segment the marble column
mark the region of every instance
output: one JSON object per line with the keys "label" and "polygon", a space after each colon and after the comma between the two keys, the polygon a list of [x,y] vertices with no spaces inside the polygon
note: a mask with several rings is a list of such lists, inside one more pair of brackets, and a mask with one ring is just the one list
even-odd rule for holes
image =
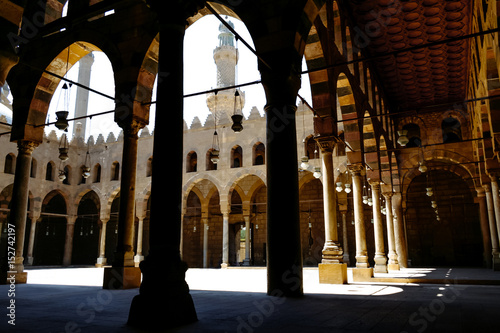
{"label": "marble column", "polygon": [[375,252],[374,263],[375,261],[374,270],[375,273],[387,273],[387,259],[385,254],[383,226],[381,208],[381,204],[380,195],[381,193],[380,180],[368,180],[371,187],[372,199],[373,206],[372,204],[374,227],[375,248]]}
{"label": "marble column", "polygon": [[295,74],[295,69],[300,69],[300,57],[295,57],[291,49],[287,49],[272,52],[268,57],[272,70],[264,66],[259,67],[266,97],[267,103],[265,107],[266,117],[266,149],[267,197],[267,294],[288,297],[303,297],[303,268],[300,229],[299,203],[298,164],[296,129],[296,100],[298,91],[300,87],[300,76]]}
{"label": "marble column", "polygon": [[398,263],[400,267],[406,268],[408,267],[407,252],[406,233],[405,235],[404,218],[402,204],[402,196],[400,192],[395,192],[392,198],[393,220],[395,243],[395,249],[398,259]]}
{"label": "marble column", "polygon": [[347,222],[347,213],[346,209],[341,211],[342,216],[343,244],[343,261],[346,265],[350,266],[350,262],[349,249],[348,243]]}
{"label": "marble column", "polygon": [[181,260],[180,252],[182,213],[183,164],[184,160],[183,148],[184,122],[183,114],[184,86],[183,74],[184,42],[186,19],[205,6],[204,1],[189,1],[172,0],[166,7],[164,1],[148,0],[146,4],[159,14],[157,15],[160,40],[158,52],[158,77],[156,106],[157,110],[168,110],[168,112],[156,112],[153,148],[153,156],[161,156],[165,154],[166,143],[175,143],[168,145],[168,162],[161,158],[153,158],[152,165],[150,217],[150,250],[145,259],[141,262],[140,267],[143,277],[139,292],[132,302],[127,323],[134,327],[150,330],[166,329],[195,322],[197,318],[196,310],[185,279],[185,273],[188,268],[186,263]]}
{"label": "marble column", "polygon": [[398,257],[396,251],[395,239],[394,226],[393,212],[392,205],[392,201],[393,191],[385,191],[382,193],[385,199],[386,209],[387,236],[388,238],[388,267],[387,267],[389,271],[394,270],[398,270],[400,269],[398,261]]}
{"label": "marble column", "polygon": [[500,189],[498,183],[498,174],[494,173],[490,175],[491,183],[491,192],[493,203],[495,214],[496,223],[497,235],[497,236],[500,241],[500,195],[499,191]]}
{"label": "marble column", "polygon": [[144,221],[144,217],[140,217],[139,219],[138,217],[138,226],[137,243],[137,247],[136,254],[134,257],[134,262],[136,267],[139,267],[140,262],[144,259],[143,252],[143,235]]}
{"label": "marble column", "polygon": [[321,151],[323,183],[323,200],[324,212],[325,240],[324,247],[322,251],[322,261],[318,266],[320,283],[343,284],[347,283],[347,265],[343,263],[343,250],[339,243],[337,219],[338,206],[335,181],[334,169],[332,155],[337,142],[336,137],[325,136],[321,136],[315,139]]}
{"label": "marble column", "polygon": [[32,215],[31,218],[31,227],[29,236],[29,240],[27,252],[27,265],[31,266],[32,265],[33,265],[34,260],[33,253],[34,249],[34,245],[36,234],[37,222],[40,217],[40,212],[36,212],[38,213]]}
{"label": "marble column", "polygon": [[492,262],[493,270],[500,270],[500,257],[499,240],[497,232],[497,224],[496,226],[494,207],[491,189],[489,184],[485,184],[483,187],[485,191],[488,215],[490,235],[491,239],[492,249]]}
{"label": "marble column", "polygon": [[[26,283],[27,279],[27,272],[24,272],[24,256],[23,256],[27,214],[29,193],[29,183],[32,157],[32,153],[38,144],[31,141],[18,141],[18,155],[16,160],[16,164],[10,212],[10,218],[9,223],[15,226],[15,255],[13,265],[8,267],[8,271],[15,272],[16,278],[16,283]],[[2,280],[0,283],[6,283],[3,279],[5,275],[0,277]],[[2,274],[6,274],[5,270]]]}
{"label": "marble column", "polygon": [[223,234],[222,255],[222,259],[221,268],[227,268],[229,265],[229,211],[222,211],[223,219]]}
{"label": "marble column", "polygon": [[99,241],[99,256],[97,259],[96,263],[96,267],[102,267],[107,264],[107,260],[105,255],[106,239],[106,231],[107,223],[109,220],[109,218],[105,219],[101,219],[101,225]]}
{"label": "marble column", "polygon": [[118,121],[118,123],[123,130],[122,168],[120,182],[120,200],[118,220],[118,239],[117,246],[112,267],[105,268],[104,275],[103,288],[108,289],[125,289],[136,288],[140,286],[141,278],[141,273],[138,267],[135,267],[134,258],[135,210],[135,193],[137,162],[138,140],[138,131],[145,126],[145,123],[135,119],[126,118]]}
{"label": "marble column", "polygon": [[249,211],[245,212],[244,210],[244,216],[243,216],[245,223],[245,258],[243,262],[243,266],[250,266],[251,262],[251,247],[250,249],[251,233],[250,218]]}
{"label": "marble column", "polygon": [[203,227],[203,268],[208,268],[208,240],[209,232],[208,217],[202,217],[201,222],[203,223],[201,223]]}
{"label": "marble column", "polygon": [[75,224],[77,217],[78,216],[68,216],[66,220],[67,220],[66,225],[66,232],[64,249],[63,260],[63,266],[67,266],[71,265],[72,254]]}
{"label": "marble column", "polygon": [[479,210],[481,230],[482,234],[484,252],[483,253],[483,264],[488,268],[492,268],[492,258],[491,254],[492,246],[490,235],[488,216],[488,212],[486,200],[486,194],[484,188],[476,188],[479,206]]}
{"label": "marble column", "polygon": [[362,173],[365,173],[364,165],[360,164],[352,164],[347,167],[351,173],[353,185],[352,185],[354,213],[356,249],[356,268],[353,269],[353,279],[356,281],[365,281],[373,276],[373,269],[369,267],[366,238],[366,234],[364,209],[362,199],[362,188],[363,190],[362,181]]}

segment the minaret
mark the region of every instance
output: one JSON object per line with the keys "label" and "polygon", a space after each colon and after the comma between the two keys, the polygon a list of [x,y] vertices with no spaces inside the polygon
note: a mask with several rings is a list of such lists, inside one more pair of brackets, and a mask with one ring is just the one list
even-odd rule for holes
{"label": "minaret", "polygon": [[[78,78],[78,82],[84,86],[89,87],[90,85],[91,68],[94,61],[94,57],[91,52],[79,61],[80,64]],[[75,112],[75,118],[85,116],[87,115],[88,108],[88,104],[89,90],[77,87],[76,99]],[[85,136],[86,128],[86,117],[77,121],[82,124],[79,126],[73,126],[73,136]]]}
{"label": "minaret", "polygon": [[[233,86],[237,84],[236,79],[236,68],[238,61],[238,50],[235,46],[235,36],[226,26],[221,23],[219,27],[219,44],[213,51],[214,60],[217,67],[217,88],[221,88]],[[217,123],[225,123],[229,121],[234,112],[235,94],[235,89],[220,90],[217,94],[212,93],[207,96],[207,105],[216,118]],[[241,103],[238,107],[241,113],[245,102],[245,93],[238,89]],[[234,24],[228,20],[229,25],[234,28]]]}

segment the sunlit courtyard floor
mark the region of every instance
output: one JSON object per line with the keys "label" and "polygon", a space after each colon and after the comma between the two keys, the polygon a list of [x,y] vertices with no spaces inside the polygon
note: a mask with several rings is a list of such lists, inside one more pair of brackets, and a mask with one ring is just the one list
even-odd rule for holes
{"label": "sunlit courtyard floor", "polygon": [[[266,296],[266,268],[232,268],[227,270],[213,269],[189,269],[186,276],[197,311],[199,322],[169,331],[176,332],[381,332],[500,332],[500,325],[497,319],[500,315],[500,286],[494,284],[500,281],[500,272],[482,269],[435,268],[423,269],[407,269],[387,274],[376,274],[373,283],[352,283],[345,285],[329,285],[319,284],[318,269],[304,269],[304,297],[300,299],[287,299]],[[131,299],[138,294],[138,289],[118,291],[102,290],[103,268],[37,268],[28,270],[28,284],[16,286],[15,297],[8,297],[10,286],[4,285],[0,286],[1,303],[0,332],[141,332],[126,325]],[[15,298],[15,326],[8,323],[8,301]],[[404,278],[427,279],[435,284],[404,283]],[[388,278],[393,278],[396,283],[376,282]]]}

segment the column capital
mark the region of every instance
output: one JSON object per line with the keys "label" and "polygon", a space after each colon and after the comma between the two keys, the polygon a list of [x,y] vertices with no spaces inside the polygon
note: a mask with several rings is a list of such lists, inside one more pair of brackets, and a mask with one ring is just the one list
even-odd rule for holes
{"label": "column capital", "polygon": [[482,186],[484,189],[485,193],[491,193],[491,189],[490,184],[483,184]]}
{"label": "column capital", "polygon": [[350,171],[353,176],[361,176],[363,175],[365,171],[365,167],[364,165],[360,163],[355,163],[357,164],[353,164],[347,165],[347,169]]}
{"label": "column capital", "polygon": [[476,187],[477,196],[480,197],[485,197],[486,193],[485,194],[485,189],[482,187]]}
{"label": "column capital", "polygon": [[393,198],[391,197],[395,194],[393,192],[385,191],[383,192],[382,193],[382,194],[386,199],[391,198]]}
{"label": "column capital", "polygon": [[139,131],[147,125],[148,124],[144,121],[136,118],[131,118],[133,119],[128,119],[121,121],[118,122],[118,125],[122,128],[124,136],[129,137],[137,137]]}
{"label": "column capital", "polygon": [[370,179],[372,178],[368,179],[367,181],[372,188],[379,189],[381,188],[381,181],[378,179]]}
{"label": "column capital", "polygon": [[33,141],[21,140],[17,142],[17,145],[19,153],[31,155],[36,147],[38,147],[39,143]]}
{"label": "column capital", "polygon": [[335,147],[339,141],[340,141],[338,137],[334,136],[319,136],[314,138],[319,147],[322,153],[327,152],[332,153]]}

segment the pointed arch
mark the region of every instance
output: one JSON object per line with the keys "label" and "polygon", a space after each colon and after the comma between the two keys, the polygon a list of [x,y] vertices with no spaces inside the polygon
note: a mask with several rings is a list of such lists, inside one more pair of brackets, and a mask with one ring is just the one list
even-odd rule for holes
{"label": "pointed arch", "polygon": [[344,139],[354,151],[359,151],[361,148],[361,135],[359,127],[357,110],[353,91],[348,78],[345,73],[341,73],[338,78],[337,83],[337,94],[338,104],[340,108],[340,114],[343,120],[344,134]]}

